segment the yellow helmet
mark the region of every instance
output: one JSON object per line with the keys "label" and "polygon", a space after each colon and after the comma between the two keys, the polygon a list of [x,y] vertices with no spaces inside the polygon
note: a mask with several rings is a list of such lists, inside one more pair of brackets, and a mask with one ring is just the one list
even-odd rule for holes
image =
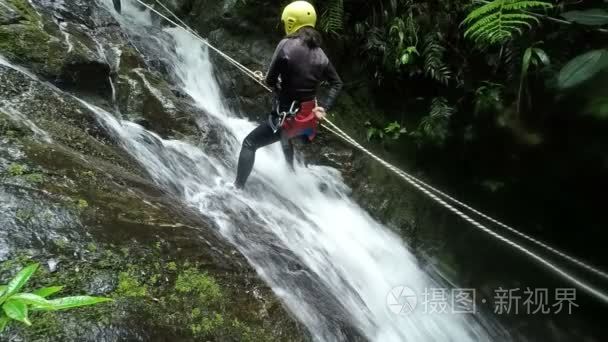
{"label": "yellow helmet", "polygon": [[315,27],[317,19],[317,15],[314,6],[306,1],[295,1],[290,4],[284,9],[281,20],[285,28],[286,35],[289,35],[306,26]]}

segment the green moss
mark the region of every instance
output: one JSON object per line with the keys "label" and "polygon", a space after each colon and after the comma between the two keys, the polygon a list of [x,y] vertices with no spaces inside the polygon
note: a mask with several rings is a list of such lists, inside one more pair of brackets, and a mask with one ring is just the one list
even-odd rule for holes
{"label": "green moss", "polygon": [[76,204],[77,204],[77,208],[82,210],[85,209],[89,207],[89,205],[87,201],[83,199],[79,199]]}
{"label": "green moss", "polygon": [[154,274],[149,278],[148,283],[152,284],[156,284],[160,278],[162,276],[159,274]]}
{"label": "green moss", "polygon": [[68,246],[68,241],[65,239],[55,239],[51,241],[53,242],[53,243],[58,249],[62,250],[67,248]]}
{"label": "green moss", "polygon": [[94,181],[96,180],[96,176],[94,172],[92,171],[84,171],[80,173],[80,178]]}
{"label": "green moss", "polygon": [[194,319],[195,319],[201,316],[201,309],[197,307],[195,308],[193,308],[191,313],[191,317]]}
{"label": "green moss", "polygon": [[189,268],[180,274],[175,284],[175,290],[180,293],[187,293],[196,295],[200,301],[204,303],[213,302],[219,300],[222,296],[220,288],[215,279],[206,273],[200,273],[196,268]]}
{"label": "green moss", "polygon": [[44,336],[53,336],[58,337],[63,335],[63,331],[61,322],[58,318],[56,313],[52,312],[42,312],[38,313],[34,313],[32,320],[32,326],[22,329],[24,337],[26,341],[32,340],[36,340],[37,337]]}
{"label": "green moss", "polygon": [[120,297],[144,297],[148,296],[148,290],[147,286],[143,284],[134,276],[129,272],[121,272],[119,275],[119,282],[117,290],[114,292]]}
{"label": "green moss", "polygon": [[27,166],[21,164],[13,163],[8,168],[8,173],[12,176],[19,176],[23,175],[26,171],[27,170]]}
{"label": "green moss", "polygon": [[32,24],[15,24],[0,26],[0,50],[4,55],[10,59],[14,59],[27,60],[42,66],[46,64],[49,50],[48,43],[51,37],[40,28]]}
{"label": "green moss", "polygon": [[[63,294],[83,293],[90,288],[92,279],[107,279],[107,274],[115,274],[118,278],[117,284],[108,279],[107,283],[116,286],[111,295],[115,299],[114,303],[71,313],[39,314],[33,313],[34,327],[15,326],[13,331],[21,338],[28,341],[47,340],[77,340],[78,334],[88,327],[111,326],[126,319],[139,320],[153,327],[172,327],[177,335],[188,339],[222,341],[279,341],[260,326],[262,322],[257,317],[257,311],[244,307],[238,307],[227,301],[233,293],[226,289],[226,295],[217,279],[204,271],[197,262],[167,260],[156,247],[156,242],[152,241],[148,244],[120,248],[116,246],[99,242],[75,242],[64,246],[61,252],[54,251],[62,270],[52,273],[44,267],[40,268],[27,290],[60,284],[66,285]],[[24,254],[0,265],[0,280],[10,279],[16,270],[32,262],[30,255]],[[86,249],[88,253],[81,253],[82,258],[73,259],[74,252]],[[74,330],[73,322],[79,326]]]}
{"label": "green moss", "polygon": [[231,322],[231,326],[240,337],[240,341],[249,342],[257,341],[257,335],[262,335],[263,333],[259,331],[257,332],[253,331],[250,327],[245,324],[237,319],[235,319]]}
{"label": "green moss", "polygon": [[40,18],[38,14],[32,6],[29,1],[25,0],[8,0],[8,3],[26,20],[31,23],[36,23],[40,21]]}
{"label": "green moss", "polygon": [[9,275],[5,277],[0,277],[0,283],[5,284],[11,279],[16,271],[21,269],[29,263],[31,263],[32,258],[28,253],[22,252],[13,256],[9,259],[0,263],[0,273],[4,274],[8,273]]}
{"label": "green moss", "polygon": [[18,209],[15,214],[15,217],[19,220],[24,223],[29,221],[33,218],[35,214],[33,210],[29,209]]}
{"label": "green moss", "polygon": [[96,244],[92,242],[91,242],[89,243],[88,243],[86,247],[88,251],[92,252],[96,252],[98,248]]}
{"label": "green moss", "polygon": [[177,264],[175,262],[171,261],[172,262],[167,263],[166,268],[170,271],[177,271]]}
{"label": "green moss", "polygon": [[47,76],[56,76],[60,74],[62,66],[66,56],[66,50],[61,40],[54,37],[48,33],[48,27],[45,28],[38,14],[28,1],[24,0],[9,0],[9,4],[20,14],[23,19],[20,23],[0,26],[0,52],[9,59],[13,60],[26,61],[32,64],[33,69],[41,72]]}
{"label": "green moss", "polygon": [[27,182],[35,184],[39,184],[44,182],[44,178],[43,174],[39,173],[32,173],[24,176],[24,178]]}
{"label": "green moss", "polygon": [[208,317],[203,317],[200,321],[196,323],[191,325],[191,329],[193,334],[197,336],[201,335],[206,336],[210,335],[224,325],[224,319],[221,314],[215,313]]}
{"label": "green moss", "polygon": [[26,165],[21,164],[17,163],[12,163],[7,170],[8,174],[13,177],[21,177],[29,183],[35,184],[39,184],[44,182],[44,177],[42,173],[36,172],[31,172]]}

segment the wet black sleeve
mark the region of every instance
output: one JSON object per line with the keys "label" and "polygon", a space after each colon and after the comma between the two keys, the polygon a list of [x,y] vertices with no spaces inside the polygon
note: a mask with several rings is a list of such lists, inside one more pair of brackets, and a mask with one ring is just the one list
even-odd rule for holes
{"label": "wet black sleeve", "polygon": [[328,92],[325,98],[320,103],[321,106],[327,110],[331,109],[335,102],[339,94],[343,87],[343,83],[330,60],[325,70],[324,77],[328,82],[330,87]]}
{"label": "wet black sleeve", "polygon": [[283,39],[278,45],[271,60],[268,72],[265,81],[267,85],[274,89],[277,87],[278,82],[278,78],[286,62],[286,55],[284,50],[284,46],[288,39]]}

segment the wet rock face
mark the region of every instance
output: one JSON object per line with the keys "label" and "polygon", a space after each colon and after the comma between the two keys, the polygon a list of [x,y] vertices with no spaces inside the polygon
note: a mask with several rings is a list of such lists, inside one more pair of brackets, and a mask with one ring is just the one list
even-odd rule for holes
{"label": "wet rock face", "polygon": [[[11,338],[30,340],[151,340],[181,336],[184,341],[206,337],[237,341],[249,336],[263,339],[294,338],[299,330],[284,312],[280,304],[236,250],[216,235],[212,226],[196,213],[175,206],[175,202],[145,178],[143,173],[97,124],[93,113],[72,97],[6,67],[0,67],[0,96],[5,100],[0,107],[0,224],[0,279],[5,280],[21,266],[38,261],[44,266],[32,285],[65,285],[70,294],[87,293],[114,297],[116,301],[103,307],[58,315],[33,315],[34,327],[29,329],[14,325],[7,333]],[[212,285],[213,295],[206,294]],[[197,294],[201,300],[191,300]],[[166,325],[175,326],[169,332]]]}
{"label": "wet rock face", "polygon": [[[264,1],[244,2],[231,0],[217,1],[210,1],[174,0],[169,7],[189,25],[215,46],[247,67],[252,70],[265,72],[276,45],[282,37],[276,28],[278,23],[278,16],[282,5],[276,1]],[[217,78],[224,92],[226,103],[237,111],[241,111],[244,115],[254,118],[265,116],[270,105],[268,93],[230,64],[216,54],[211,54],[215,67]]]}
{"label": "wet rock face", "polygon": [[[71,312],[32,314],[33,327],[28,328],[13,323],[0,340],[45,341],[144,341],[155,340],[289,341],[307,340],[306,333],[291,317],[240,254],[229,243],[218,237],[213,226],[197,213],[181,207],[177,201],[150,181],[146,173],[123,149],[90,109],[70,94],[76,94],[101,107],[120,109],[118,115],[136,120],[159,134],[214,145],[213,123],[196,119],[202,116],[188,97],[176,91],[156,65],[132,49],[105,8],[92,1],[50,1],[0,0],[0,56],[34,74],[34,78],[0,64],[0,283],[6,282],[20,267],[38,261],[42,266],[31,282],[30,289],[51,285],[65,285],[64,295],[89,294],[112,297],[115,301],[105,305]],[[112,102],[111,80],[115,87],[116,102]]]}
{"label": "wet rock face", "polygon": [[142,68],[134,68],[129,71],[119,74],[117,85],[117,101],[120,109],[129,119],[138,123],[148,129],[156,132],[164,136],[175,136],[176,132],[185,135],[197,135],[195,117],[200,117],[200,110],[196,109],[185,101],[177,97],[167,83],[163,80],[159,74]]}
{"label": "wet rock face", "polygon": [[5,19],[0,21],[0,53],[10,60],[25,65],[43,77],[57,84],[74,85],[78,82],[80,90],[108,93],[110,69],[103,54],[99,49],[98,43],[89,32],[97,25],[89,21],[79,22],[68,22],[66,18],[81,18],[85,16],[78,16],[78,12],[90,13],[92,8],[90,4],[77,4],[77,2],[69,2],[69,6],[61,2],[35,1],[31,3],[25,0],[3,0],[4,6],[0,6],[0,16]]}

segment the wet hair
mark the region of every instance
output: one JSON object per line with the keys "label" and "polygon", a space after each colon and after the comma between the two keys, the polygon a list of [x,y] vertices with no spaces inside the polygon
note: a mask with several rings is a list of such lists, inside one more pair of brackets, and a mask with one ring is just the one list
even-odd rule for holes
{"label": "wet hair", "polygon": [[289,36],[289,38],[300,38],[310,49],[321,47],[322,41],[321,35],[314,27],[306,26],[301,28]]}

